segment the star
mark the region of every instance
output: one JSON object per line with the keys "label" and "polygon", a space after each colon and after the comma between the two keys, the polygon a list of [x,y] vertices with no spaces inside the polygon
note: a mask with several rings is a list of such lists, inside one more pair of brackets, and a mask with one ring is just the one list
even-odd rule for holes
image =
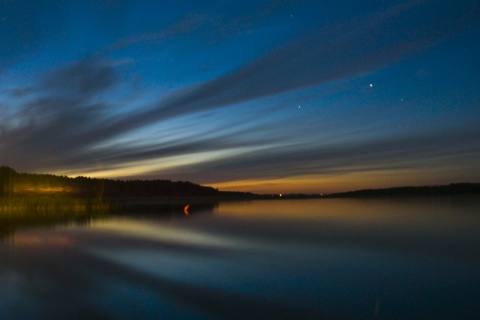
{"label": "star", "polygon": [[371,84],[370,82],[369,87],[372,88],[373,86],[372,82]]}

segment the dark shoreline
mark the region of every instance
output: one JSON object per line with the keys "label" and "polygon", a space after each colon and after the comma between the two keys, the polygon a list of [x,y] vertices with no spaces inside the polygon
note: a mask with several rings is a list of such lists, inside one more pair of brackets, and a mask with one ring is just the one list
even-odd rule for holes
{"label": "dark shoreline", "polygon": [[41,199],[43,205],[47,207],[49,199],[53,202],[66,199],[97,199],[120,204],[170,203],[171,204],[253,200],[286,199],[348,198],[353,197],[358,198],[412,196],[438,196],[458,194],[480,194],[480,183],[452,183],[447,185],[425,186],[405,186],[380,189],[367,189],[328,194],[316,193],[310,194],[300,193],[278,194],[256,194],[248,192],[222,191],[211,187],[200,185],[187,181],[153,180],[117,180],[82,177],[71,178],[46,174],[38,174],[18,173],[10,167],[0,166],[0,205],[5,205],[5,199],[17,199],[21,198],[31,203],[33,199]]}
{"label": "dark shoreline", "polygon": [[412,197],[435,196],[466,195],[480,195],[480,183],[453,183],[448,185],[428,186],[408,186],[379,189],[366,189],[325,195],[326,198],[373,198],[380,197],[384,198],[389,197]]}

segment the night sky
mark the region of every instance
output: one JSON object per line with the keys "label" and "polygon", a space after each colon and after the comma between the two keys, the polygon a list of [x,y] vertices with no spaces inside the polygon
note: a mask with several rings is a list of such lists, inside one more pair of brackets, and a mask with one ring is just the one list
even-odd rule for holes
{"label": "night sky", "polygon": [[318,193],[404,185],[426,185],[456,182],[480,182],[480,1],[468,0],[456,1],[294,1],[282,0],[204,1],[80,0],[76,1],[0,0],[0,165],[10,166],[20,172],[129,179],[159,179],[186,180],[226,190],[278,193],[299,192]]}

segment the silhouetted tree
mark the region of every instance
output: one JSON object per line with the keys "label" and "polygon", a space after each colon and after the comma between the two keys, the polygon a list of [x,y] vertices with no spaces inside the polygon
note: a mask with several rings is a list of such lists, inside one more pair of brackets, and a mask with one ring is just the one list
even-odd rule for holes
{"label": "silhouetted tree", "polygon": [[218,190],[188,182],[179,181],[175,182],[168,180],[133,180],[125,181],[119,180],[99,179],[84,177],[71,178],[64,176],[57,176],[49,174],[38,174],[18,173],[14,170],[8,167],[0,167],[0,196],[11,195],[14,193],[14,184],[17,185],[16,191],[20,194],[35,194],[47,192],[51,194],[56,194],[61,193],[79,196],[100,198],[105,197],[159,197],[182,196],[215,196],[221,194]]}
{"label": "silhouetted tree", "polygon": [[4,166],[0,166],[0,196],[7,197],[13,195],[14,191],[14,184],[15,178],[17,174],[15,170],[9,167]]}

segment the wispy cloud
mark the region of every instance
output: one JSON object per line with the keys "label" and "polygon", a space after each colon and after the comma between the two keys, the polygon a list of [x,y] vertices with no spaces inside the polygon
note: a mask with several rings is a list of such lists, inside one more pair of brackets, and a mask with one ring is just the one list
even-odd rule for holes
{"label": "wispy cloud", "polygon": [[[187,167],[183,167],[162,173],[170,177],[175,176],[182,178],[188,177],[182,173],[187,171],[189,175],[200,176],[212,183],[241,180],[248,176],[257,179],[273,179],[307,175],[328,176],[334,174],[344,174],[358,172],[373,172],[381,170],[412,170],[420,168],[427,171],[439,167],[444,168],[457,165],[451,158],[459,157],[474,158],[480,156],[480,131],[476,126],[466,128],[457,128],[451,132],[418,132],[410,135],[372,138],[354,143],[347,141],[332,144],[310,143],[286,148],[282,145],[233,157]],[[202,175],[209,172],[215,172],[214,176],[207,177]]]}
{"label": "wispy cloud", "polygon": [[[197,136],[196,127],[209,112],[232,108],[237,105],[360,76],[384,68],[415,55],[449,38],[480,25],[480,8],[475,1],[413,1],[380,10],[351,14],[326,25],[311,23],[305,25],[302,33],[292,33],[262,53],[250,58],[248,62],[216,77],[190,86],[175,89],[151,102],[138,99],[134,109],[122,97],[127,86],[124,66],[109,62],[116,53],[143,43],[166,43],[181,37],[210,36],[204,40],[218,42],[237,36],[240,30],[253,30],[278,12],[284,13],[293,3],[273,1],[261,4],[261,10],[233,16],[225,15],[219,20],[226,22],[219,27],[212,13],[193,13],[183,16],[163,30],[125,37],[85,59],[73,62],[49,71],[32,85],[4,90],[0,93],[0,105],[5,106],[0,125],[0,161],[26,171],[60,171],[86,167],[85,163],[94,163],[98,160],[113,167],[123,164],[183,155],[226,150],[243,150],[232,158],[226,154],[220,158],[171,169],[167,175],[185,179],[216,182],[243,179],[247,176],[264,178],[296,176],[310,173],[323,174],[344,171],[396,168],[418,161],[423,163],[430,159],[439,159],[450,154],[468,154],[470,158],[479,149],[480,133],[477,129],[454,127],[455,131],[447,134],[439,131],[417,132],[418,136],[389,136],[331,145],[309,140],[299,145],[279,142],[281,127],[276,134],[250,136],[246,132],[260,127],[256,124],[247,128],[239,126],[233,115],[214,126],[213,133]],[[148,144],[114,143],[117,139],[155,125],[161,128],[166,122],[180,120],[193,131],[184,138],[150,139]],[[150,177],[167,173],[152,171]],[[185,117],[197,117],[197,121],[187,121]],[[219,130],[227,127],[235,127],[228,132]],[[214,176],[204,173],[215,172]]]}
{"label": "wispy cloud", "polygon": [[[166,99],[162,99],[153,113],[160,113],[166,117],[183,113],[213,108],[319,84],[372,71],[398,61],[468,28],[479,24],[480,10],[477,6],[472,7],[465,3],[453,5],[448,3],[435,6],[437,15],[433,16],[425,14],[432,9],[432,2],[421,2],[420,4],[407,6],[403,5],[366,17],[355,17],[351,20],[310,32],[282,45],[264,56],[223,76],[184,91],[177,93]],[[404,20],[409,20],[407,26]]]}

